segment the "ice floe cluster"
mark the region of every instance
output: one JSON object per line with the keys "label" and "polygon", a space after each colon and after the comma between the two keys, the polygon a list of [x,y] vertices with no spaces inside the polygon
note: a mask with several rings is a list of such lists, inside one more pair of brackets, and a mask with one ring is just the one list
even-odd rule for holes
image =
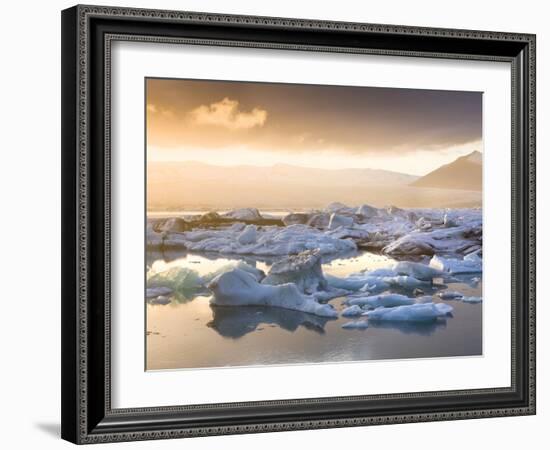
{"label": "ice floe cluster", "polygon": [[[480,209],[421,209],[407,210],[395,207],[379,208],[368,205],[353,207],[334,202],[323,210],[288,214],[281,219],[264,216],[254,208],[236,210],[223,214],[212,212],[199,216],[149,220],[147,224],[147,247],[164,250],[174,248],[199,253],[274,258],[267,274],[244,261],[229,264],[209,274],[200,276],[196,271],[185,267],[171,267],[161,271],[150,269],[147,275],[147,302],[154,304],[166,304],[172,295],[209,295],[212,307],[243,306],[267,306],[297,311],[326,319],[344,317],[353,319],[341,326],[346,329],[366,329],[369,322],[434,322],[450,315],[454,308],[445,301],[461,301],[465,303],[480,303],[481,299],[446,290],[445,282],[463,274],[482,273],[482,217]],[[367,270],[342,277],[324,274],[322,268],[323,258],[350,253],[364,248],[390,255],[398,261],[390,267]],[[345,298],[345,308],[340,312],[328,302],[336,297]],[[410,261],[415,258],[424,262]]]}
{"label": "ice floe cluster", "polygon": [[[406,210],[392,206],[385,208],[378,208],[368,205],[351,207],[338,203],[332,203],[323,210],[288,214],[284,218],[263,217],[257,209],[251,208],[240,209],[221,214],[212,212],[199,216],[188,216],[163,219],[149,219],[147,226],[147,245],[152,248],[179,248],[197,252],[212,252],[224,254],[268,256],[281,256],[300,253],[307,250],[318,249],[322,255],[337,254],[358,249],[376,250],[392,256],[426,256],[456,254],[463,255],[471,254],[481,249],[482,239],[482,215],[480,209],[416,209]],[[445,261],[441,261],[441,270],[445,270]]]}

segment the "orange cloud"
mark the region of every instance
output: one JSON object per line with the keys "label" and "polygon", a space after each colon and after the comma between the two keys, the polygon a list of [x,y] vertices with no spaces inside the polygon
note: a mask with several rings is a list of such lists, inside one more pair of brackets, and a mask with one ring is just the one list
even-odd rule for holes
{"label": "orange cloud", "polygon": [[263,126],[267,119],[267,111],[256,107],[249,112],[240,111],[239,106],[239,102],[226,97],[222,100],[208,105],[202,105],[198,107],[190,112],[191,119],[197,124],[202,125],[210,125],[222,127],[234,130],[243,129],[248,129]]}

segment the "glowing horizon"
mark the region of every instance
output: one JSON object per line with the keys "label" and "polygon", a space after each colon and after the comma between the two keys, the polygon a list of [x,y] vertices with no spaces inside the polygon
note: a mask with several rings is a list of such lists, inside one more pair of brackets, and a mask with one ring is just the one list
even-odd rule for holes
{"label": "glowing horizon", "polygon": [[472,151],[483,151],[482,132],[482,92],[470,92],[364,87],[326,86],[247,82],[158,79],[148,79],[146,96],[147,130],[147,156],[149,161],[182,161],[189,160],[224,166],[246,164],[264,167],[279,164],[316,168],[365,168],[385,170],[421,176]]}

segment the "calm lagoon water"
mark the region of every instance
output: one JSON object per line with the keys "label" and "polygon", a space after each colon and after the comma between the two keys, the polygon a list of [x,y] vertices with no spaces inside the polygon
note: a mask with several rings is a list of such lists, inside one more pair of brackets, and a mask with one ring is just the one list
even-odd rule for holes
{"label": "calm lagoon water", "polygon": [[[457,301],[448,301],[455,308],[452,316],[430,324],[385,323],[381,324],[371,322],[366,330],[346,330],[341,326],[354,318],[328,319],[290,310],[266,307],[214,307],[209,304],[209,296],[200,295],[193,298],[178,297],[166,305],[147,305],[146,342],[146,361],[148,370],[282,364],[295,364],[368,360],[482,355],[482,304],[468,304]],[[194,269],[201,275],[210,273],[233,260],[227,257],[172,252],[168,253],[148,252],[147,263],[149,267],[177,265]],[[323,272],[343,277],[366,269],[370,270],[391,265],[395,261],[382,255],[364,252],[324,261]],[[459,291],[467,296],[481,296],[482,286],[475,275],[468,275],[446,285],[449,290]],[[272,262],[267,259],[239,258],[267,272]],[[342,311],[344,298],[338,298],[330,301],[338,311]],[[443,280],[435,279],[435,283],[443,284]],[[434,296],[435,303],[440,300]]]}

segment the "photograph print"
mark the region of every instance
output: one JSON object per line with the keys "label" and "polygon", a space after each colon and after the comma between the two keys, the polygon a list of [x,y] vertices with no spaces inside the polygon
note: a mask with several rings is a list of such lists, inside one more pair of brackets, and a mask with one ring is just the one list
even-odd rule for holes
{"label": "photograph print", "polygon": [[145,304],[146,370],[186,369],[353,362],[375,360],[482,356],[482,298],[483,223],[482,218],[483,96],[482,92],[182,79],[145,78],[146,231]]}

